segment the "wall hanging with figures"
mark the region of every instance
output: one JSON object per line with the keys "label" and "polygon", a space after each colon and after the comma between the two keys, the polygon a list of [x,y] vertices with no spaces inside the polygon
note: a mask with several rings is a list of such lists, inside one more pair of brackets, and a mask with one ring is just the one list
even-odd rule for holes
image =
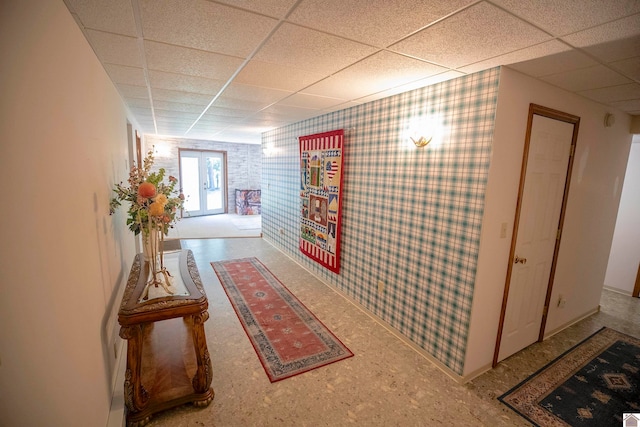
{"label": "wall hanging with figures", "polygon": [[340,262],[341,192],[342,188],[343,166],[343,150],[344,132],[342,129],[323,133],[299,137],[300,149],[300,205],[301,213],[299,245],[301,252],[335,273],[339,273]]}

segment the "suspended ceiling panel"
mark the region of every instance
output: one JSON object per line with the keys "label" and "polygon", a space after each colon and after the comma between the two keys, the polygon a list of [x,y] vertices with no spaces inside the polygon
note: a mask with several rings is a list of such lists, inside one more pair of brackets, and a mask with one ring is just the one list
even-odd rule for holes
{"label": "suspended ceiling panel", "polygon": [[539,0],[535,1],[505,0],[477,1],[459,0],[243,0],[63,0],[133,114],[145,133],[234,142],[259,143],[261,132],[290,123],[492,67],[504,65],[590,99],[635,115],[640,115],[640,0]]}

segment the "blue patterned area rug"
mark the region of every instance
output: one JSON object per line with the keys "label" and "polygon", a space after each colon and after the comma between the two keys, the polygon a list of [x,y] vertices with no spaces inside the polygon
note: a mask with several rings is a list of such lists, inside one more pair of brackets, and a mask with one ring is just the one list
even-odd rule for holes
{"label": "blue patterned area rug", "polygon": [[498,399],[537,426],[558,426],[591,427],[622,426],[624,413],[640,413],[640,340],[608,328],[602,329],[572,348],[503,395]]}

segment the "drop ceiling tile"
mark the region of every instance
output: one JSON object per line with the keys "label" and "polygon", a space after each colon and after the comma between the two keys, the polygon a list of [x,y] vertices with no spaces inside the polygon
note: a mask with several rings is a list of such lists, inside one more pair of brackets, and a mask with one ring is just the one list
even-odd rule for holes
{"label": "drop ceiling tile", "polygon": [[224,90],[224,96],[230,98],[246,100],[251,100],[259,102],[265,102],[269,104],[276,102],[292,94],[294,92],[248,85],[237,83],[232,83]]}
{"label": "drop ceiling tile", "polygon": [[155,123],[151,122],[138,121],[138,125],[141,127],[137,130],[142,134],[155,134],[156,132],[155,127]]}
{"label": "drop ceiling tile", "polygon": [[136,37],[136,27],[132,8],[131,4],[131,0],[112,0],[106,1],[80,0],[64,0],[71,12],[76,14],[85,28],[103,31],[111,33],[126,35]]}
{"label": "drop ceiling tile", "polygon": [[303,93],[351,100],[399,86],[437,74],[444,72],[445,68],[418,60],[386,51],[381,51],[303,90]]}
{"label": "drop ceiling tile", "polygon": [[610,105],[621,110],[630,113],[628,114],[640,115],[640,99],[612,102]]}
{"label": "drop ceiling tile", "polygon": [[169,73],[151,70],[149,73],[149,78],[152,88],[165,89],[186,92],[191,92],[210,95],[216,95],[224,85],[225,81],[209,79],[201,77],[181,74]]}
{"label": "drop ceiling tile", "polygon": [[221,118],[230,119],[240,119],[248,116],[247,110],[240,110],[234,109],[215,106],[215,103],[206,111],[203,117]]}
{"label": "drop ceiling tile", "polygon": [[[519,63],[523,63],[528,64],[520,68],[530,68],[532,72],[550,73],[549,69],[559,68],[561,65],[575,67],[570,59],[573,56],[571,48],[565,44],[556,40],[545,42],[502,55],[478,62],[468,66],[459,68],[459,72],[472,73],[503,65],[511,65]],[[597,64],[596,62],[583,54],[577,54],[585,61],[579,66],[584,67]],[[535,64],[536,59],[542,57],[552,57],[554,59],[543,64]],[[565,70],[558,69],[557,72]],[[534,74],[526,73],[530,75]]]}
{"label": "drop ceiling tile", "polygon": [[146,82],[143,69],[141,68],[110,64],[106,64],[105,69],[113,82],[138,86],[146,86]]}
{"label": "drop ceiling tile", "polygon": [[287,124],[292,123],[311,117],[317,116],[321,114],[321,110],[300,108],[295,107],[274,105],[252,115],[248,119],[259,123],[271,125],[278,124],[281,126]]}
{"label": "drop ceiling tile", "polygon": [[630,83],[632,84],[627,84],[609,87],[577,92],[581,95],[601,103],[609,103],[617,101],[625,101],[633,99],[640,99],[640,84],[636,83]]}
{"label": "drop ceiling tile", "polygon": [[227,81],[242,63],[243,59],[236,57],[187,48],[148,41],[144,42],[147,65],[149,69],[154,70],[183,74]]}
{"label": "drop ceiling tile", "polygon": [[636,56],[640,56],[640,13],[638,14],[564,37],[563,40],[573,46],[581,48],[604,61],[609,62],[628,58]]}
{"label": "drop ceiling tile", "polygon": [[322,114],[338,111],[344,110],[350,108],[360,105],[364,102],[351,101],[346,102],[341,104],[338,104],[329,108],[325,109],[322,110]]}
{"label": "drop ceiling tile", "polygon": [[91,45],[96,53],[98,57],[103,64],[112,64],[129,66],[142,68],[143,64],[140,49],[138,48],[137,39],[133,37],[125,36],[87,29],[86,33]]}
{"label": "drop ceiling tile", "polygon": [[186,112],[197,112],[198,114],[202,112],[205,106],[201,104],[194,104],[178,102],[174,102],[162,100],[154,99],[153,103],[155,110],[183,111]]}
{"label": "drop ceiling tile", "polygon": [[[573,33],[561,38],[576,47],[585,47],[599,44],[611,41],[628,38],[637,35],[640,31],[640,13],[629,16],[599,25],[595,27],[587,27],[587,29]],[[640,2],[636,2],[639,6]]]}
{"label": "drop ceiling tile", "polygon": [[372,88],[375,84],[364,78],[359,79],[340,76],[340,72],[304,89],[299,93],[315,96],[324,96],[341,99],[342,102],[368,95],[372,92]]}
{"label": "drop ceiling tile", "polygon": [[363,43],[383,48],[426,26],[436,20],[459,9],[473,2],[469,0],[434,0],[430,1],[416,0],[370,0],[366,1],[352,0],[306,0],[299,5],[288,18],[289,21],[304,26],[333,34]]}
{"label": "drop ceiling tile", "polygon": [[165,101],[189,104],[202,105],[207,105],[211,101],[212,97],[207,95],[189,92],[183,92],[171,90],[155,88],[152,88],[152,96],[154,101]]}
{"label": "drop ceiling tile", "polygon": [[242,131],[226,130],[225,132],[220,134],[221,140],[233,142],[252,144],[261,145],[261,134],[257,133],[252,130]]}
{"label": "drop ceiling tile", "polygon": [[192,123],[173,120],[161,121],[157,120],[156,125],[158,129],[158,133],[168,135],[185,135],[189,129],[191,127]]}
{"label": "drop ceiling tile", "polygon": [[181,120],[173,118],[174,119],[159,119],[155,121],[159,129],[165,127],[172,127],[176,128],[179,133],[180,134],[184,135],[193,124],[193,121],[187,120]]}
{"label": "drop ceiling tile", "polygon": [[153,118],[153,114],[150,108],[133,107],[129,107],[132,113],[134,114],[137,119],[141,119],[152,120]]}
{"label": "drop ceiling tile", "polygon": [[277,103],[280,105],[307,108],[325,109],[345,102],[348,100],[344,98],[337,98],[313,95],[302,93],[297,93]]}
{"label": "drop ceiling tile", "polygon": [[605,1],[599,0],[539,0],[534,2],[518,0],[491,0],[495,3],[511,11],[520,17],[550,32],[555,36],[559,36],[568,34],[605,23],[631,14],[640,12],[640,2],[624,0],[609,0]]}
{"label": "drop ceiling tile", "polygon": [[235,128],[223,128],[225,129],[212,128],[208,126],[196,126],[185,136],[189,138],[204,139],[210,141],[222,141],[230,143],[238,143],[261,144],[261,134],[254,130],[238,130]]}
{"label": "drop ceiling tile", "polygon": [[183,124],[171,123],[157,123],[157,129],[158,129],[157,133],[160,135],[184,135],[190,125]]}
{"label": "drop ceiling tile", "polygon": [[130,107],[151,108],[151,104],[148,97],[148,93],[145,98],[134,98],[124,97],[124,100],[126,104]]}
{"label": "drop ceiling tile", "polygon": [[155,117],[159,119],[180,119],[184,121],[189,121],[194,122],[198,117],[200,113],[192,112],[188,112],[171,110],[167,110],[155,109]]}
{"label": "drop ceiling tile", "polygon": [[463,73],[451,70],[443,73],[419,80],[381,92],[360,98],[353,101],[360,103],[370,102],[376,100],[406,92],[431,85],[463,76]]}
{"label": "drop ceiling tile", "polygon": [[640,34],[633,37],[626,38],[626,39],[608,42],[594,46],[585,47],[584,50],[597,57],[605,62],[613,62],[630,58],[640,56]]}
{"label": "drop ceiling tile", "polygon": [[256,55],[255,59],[299,69],[328,74],[333,73],[375,52],[375,48],[295,25],[284,23]]}
{"label": "drop ceiling tile", "polygon": [[265,119],[265,118],[252,117],[250,120],[252,125],[256,127],[261,128],[263,132],[272,129],[284,126],[288,124],[290,119],[282,118],[278,119],[272,118]]}
{"label": "drop ceiling tile", "polygon": [[620,71],[626,76],[637,81],[640,81],[640,56],[635,57],[619,61],[614,62],[609,65]]}
{"label": "drop ceiling tile", "polygon": [[222,116],[204,115],[199,119],[195,126],[204,124],[208,125],[225,126],[236,125],[240,123],[246,119],[246,117],[240,117],[234,118]]}
{"label": "drop ceiling tile", "polygon": [[321,110],[316,108],[307,108],[295,106],[288,105],[284,105],[280,103],[278,104],[272,105],[260,112],[260,114],[272,115],[277,118],[278,117],[290,117],[294,121],[302,120],[304,119],[321,115]]}
{"label": "drop ceiling tile", "polygon": [[263,124],[283,123],[291,119],[290,117],[282,114],[277,114],[272,111],[270,111],[272,107],[270,107],[259,112],[255,113],[248,117],[251,121],[256,123]]}
{"label": "drop ceiling tile", "polygon": [[204,117],[204,116],[199,119],[195,118],[190,121],[190,126],[196,127],[197,126],[208,126],[227,127],[232,125],[234,126],[238,124],[242,119],[232,119],[221,117]]}
{"label": "drop ceiling tile", "polygon": [[[234,127],[233,131],[238,132],[246,133],[259,134],[258,135],[274,128],[272,126],[254,122],[246,123],[246,122]],[[225,132],[229,132],[228,128]]]}
{"label": "drop ceiling tile", "polygon": [[143,33],[146,39],[156,41],[241,57],[247,57],[254,49],[269,33],[277,23],[275,19],[204,0],[140,0]]}
{"label": "drop ceiling tile", "polygon": [[[190,135],[200,132],[219,138],[246,136],[270,126],[279,126],[411,90],[501,64],[565,88],[579,91],[582,96],[638,114],[640,67],[640,20],[639,1],[612,0],[603,6],[601,0],[536,1],[534,7],[518,0],[454,0],[456,4],[441,0],[372,0],[366,4],[357,0],[64,0],[143,132],[155,132],[153,110],[166,134],[192,129]],[[379,47],[413,33],[405,39],[413,57],[433,53],[435,58],[452,60],[431,76],[383,90],[397,75],[403,83],[414,78],[413,58],[406,63],[396,55],[400,42],[382,52]],[[245,67],[243,51],[256,49],[273,27],[293,7],[297,7],[270,40]],[[138,3],[142,12],[144,45],[137,39],[133,9]],[[152,111],[143,68],[146,63],[154,98]],[[210,108],[206,107],[233,75],[235,80]],[[226,54],[206,51],[218,43],[230,47]],[[555,39],[545,32],[556,25],[562,38]],[[153,33],[165,42],[147,39]],[[179,125],[170,133],[169,121]],[[495,34],[507,30],[510,37]],[[459,59],[459,55],[470,55],[468,60]],[[574,44],[578,49],[566,51]]]}
{"label": "drop ceiling tile", "polygon": [[218,98],[217,98],[213,106],[243,111],[248,112],[257,112],[271,104],[271,102],[254,100],[231,98],[224,93]]}
{"label": "drop ceiling tile", "polygon": [[270,63],[253,59],[249,62],[239,73],[234,80],[234,82],[256,86],[269,87],[294,92],[304,88],[324,77],[324,74],[308,70],[302,70],[290,66]]}
{"label": "drop ceiling tile", "polygon": [[138,86],[123,84],[117,84],[118,91],[122,94],[123,97],[128,98],[135,98],[148,99],[148,91],[146,86]]}
{"label": "drop ceiling tile", "polygon": [[252,132],[257,130],[259,131],[263,131],[262,126],[257,126],[252,123],[244,122],[246,123],[243,123],[239,126],[236,128],[240,131],[248,131]]}
{"label": "drop ceiling tile", "polygon": [[570,91],[578,91],[594,89],[630,83],[632,81],[602,65],[598,65],[593,67],[585,68],[542,77],[540,79],[554,85]]}
{"label": "drop ceiling tile", "polygon": [[206,123],[198,123],[193,126],[188,132],[189,138],[197,134],[200,135],[206,134],[211,136],[216,133],[223,131],[229,127],[229,126],[222,124],[216,124]]}
{"label": "drop ceiling tile", "polygon": [[289,10],[296,2],[296,0],[219,0],[219,3],[224,3],[236,7],[244,9],[280,19],[284,17]]}
{"label": "drop ceiling tile", "polygon": [[[546,41],[550,39],[548,35],[534,27],[498,8],[487,3],[481,2],[410,37],[398,43],[391,46],[392,50],[452,68],[460,67]],[[510,34],[508,38],[504,38],[504,34]]]}
{"label": "drop ceiling tile", "polygon": [[143,119],[138,119],[138,124],[146,128],[148,128],[150,133],[155,133],[155,124],[153,120],[152,119],[148,119],[142,118]]}
{"label": "drop ceiling tile", "polygon": [[531,76],[536,77],[567,72],[572,70],[591,67],[598,64],[595,60],[583,53],[577,50],[571,49],[562,43],[557,41],[547,42],[569,50],[559,51],[554,53],[550,52],[544,56],[540,55],[539,57],[521,62],[511,63],[507,63],[509,67]]}

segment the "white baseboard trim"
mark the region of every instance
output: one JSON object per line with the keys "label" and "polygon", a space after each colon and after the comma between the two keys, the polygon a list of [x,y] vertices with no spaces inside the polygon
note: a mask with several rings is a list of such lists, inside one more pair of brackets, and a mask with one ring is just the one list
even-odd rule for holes
{"label": "white baseboard trim", "polygon": [[611,287],[604,285],[603,288],[609,291],[628,296],[632,297],[634,292]]}
{"label": "white baseboard trim", "polygon": [[596,313],[600,311],[600,304],[597,307],[589,311],[583,315],[571,321],[566,323],[547,333],[546,332],[543,341],[557,334],[567,328],[579,322]]}

